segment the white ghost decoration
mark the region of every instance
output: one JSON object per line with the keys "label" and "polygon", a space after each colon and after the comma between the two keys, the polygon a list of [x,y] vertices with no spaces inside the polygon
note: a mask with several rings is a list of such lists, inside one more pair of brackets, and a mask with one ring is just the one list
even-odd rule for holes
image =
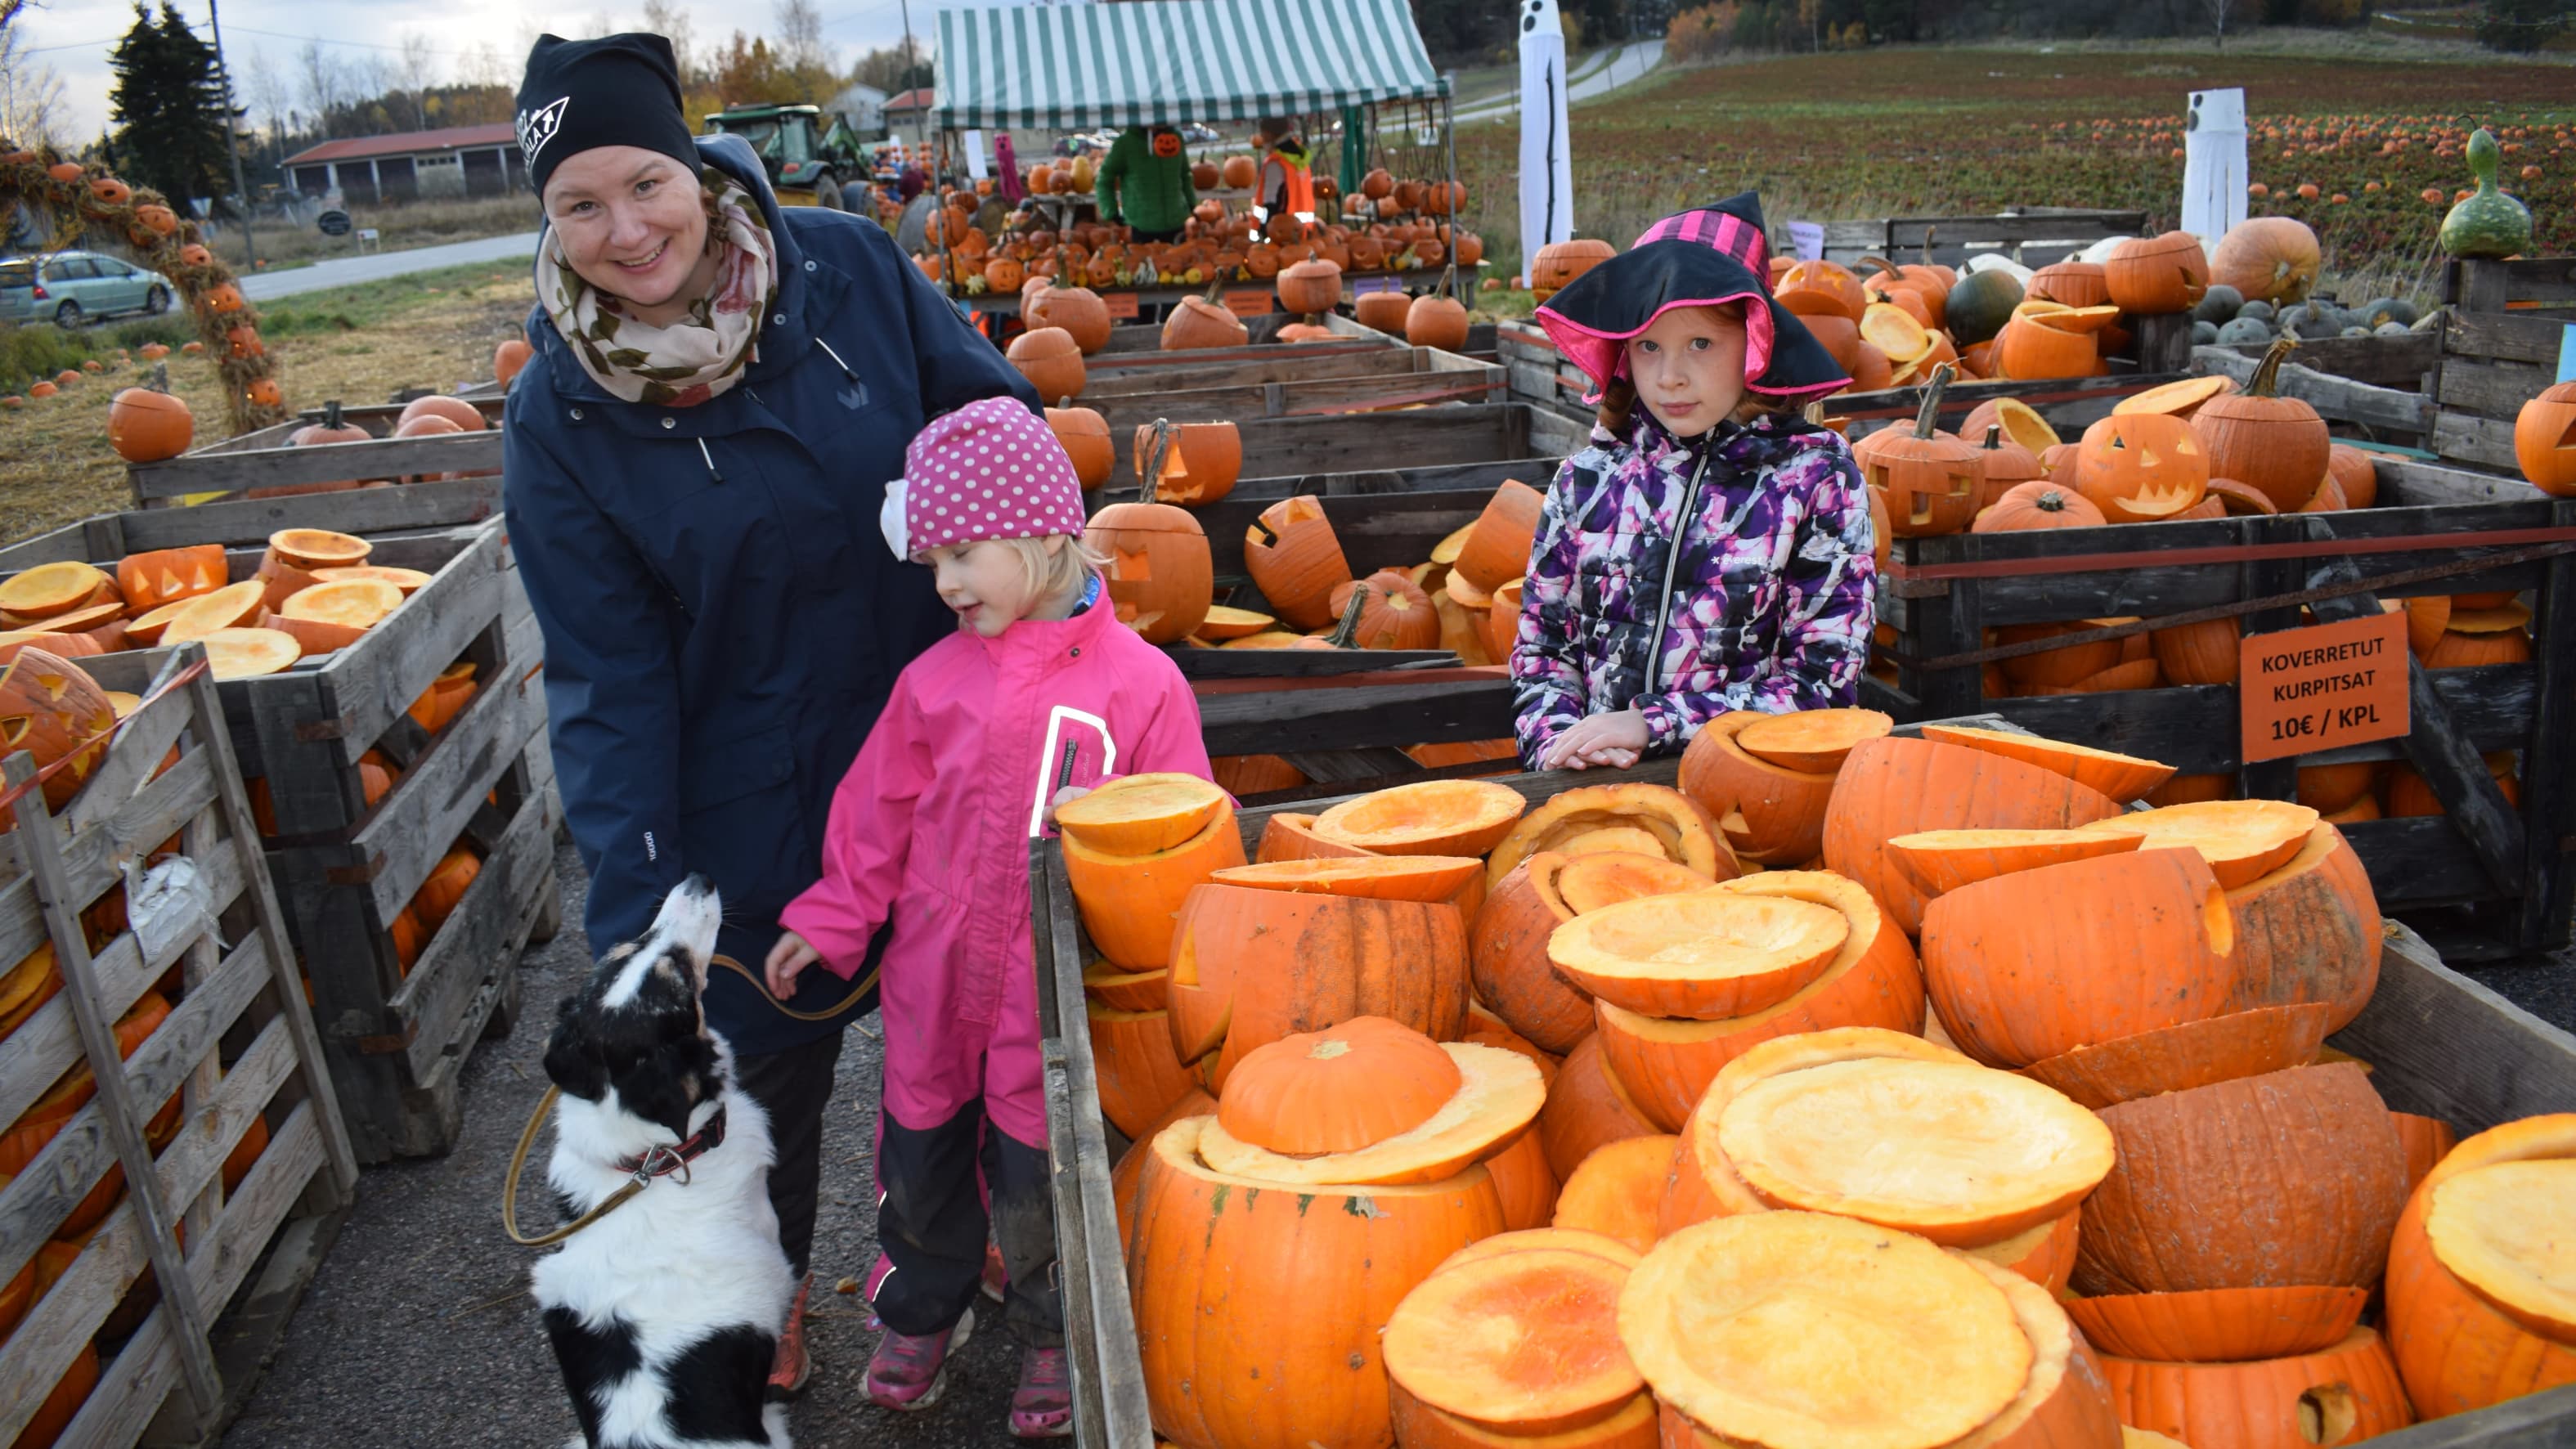
{"label": "white ghost decoration", "polygon": [[1521,70],[1520,215],[1524,274],[1542,246],[1569,240],[1573,234],[1570,155],[1567,112],[1565,47],[1557,0],[1518,0],[1518,44]]}

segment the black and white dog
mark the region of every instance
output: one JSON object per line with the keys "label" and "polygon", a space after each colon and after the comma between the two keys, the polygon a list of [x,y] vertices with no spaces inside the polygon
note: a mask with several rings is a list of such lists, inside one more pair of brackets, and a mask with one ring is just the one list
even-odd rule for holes
{"label": "black and white dog", "polygon": [[783,1405],[763,1405],[778,1332],[786,1317],[793,1285],[765,1184],[775,1156],[765,1112],[734,1083],[731,1048],[705,1024],[699,1000],[718,934],[721,906],[716,888],[694,874],[669,894],[648,933],[603,957],[585,988],[563,1002],[543,1063],[560,1096],[548,1174],[568,1222],[642,1177],[647,1185],[536,1264],[532,1286],[583,1432],[571,1443],[594,1449],[789,1449]]}

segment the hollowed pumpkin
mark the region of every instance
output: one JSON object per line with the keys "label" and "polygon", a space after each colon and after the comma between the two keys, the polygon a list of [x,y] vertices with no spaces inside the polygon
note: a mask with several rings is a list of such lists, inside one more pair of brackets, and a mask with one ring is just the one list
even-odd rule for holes
{"label": "hollowed pumpkin", "polygon": [[2410,1191],[2426,1177],[2458,1143],[2457,1134],[2448,1123],[2437,1118],[2393,1111],[2392,1117],[2406,1155]]}
{"label": "hollowed pumpkin", "polygon": [[1440,632],[1439,618],[1426,593],[1401,573],[1383,569],[1363,580],[1344,581],[1328,597],[1328,606],[1339,619],[1355,594],[1366,592],[1350,647],[1365,649],[1418,650],[1438,647]]}
{"label": "hollowed pumpkin", "polygon": [[2086,1107],[2097,1109],[2140,1098],[2274,1072],[2312,1062],[2328,1030],[2329,1008],[2320,1003],[2259,1007],[2083,1046],[2025,1067],[2022,1074],[2050,1086]]}
{"label": "hollowed pumpkin", "polygon": [[1838,954],[1849,928],[1837,910],[1790,898],[1763,898],[1705,890],[1629,901],[1576,917],[1551,934],[1547,954],[1559,973],[1601,1001],[1647,1015],[1712,1020],[1744,1015],[1778,1004],[1811,983]]}
{"label": "hollowed pumpkin", "polygon": [[1417,1184],[1444,1180],[1506,1149],[1537,1116],[1546,1092],[1536,1065],[1515,1052],[1466,1042],[1434,1042],[1419,1032],[1383,1018],[1361,1017],[1321,1031],[1291,1034],[1244,1055],[1221,1090],[1218,1122],[1201,1134],[1200,1157],[1214,1170],[1286,1184]]}
{"label": "hollowed pumpkin", "polygon": [[[1160,421],[1137,426],[1131,452],[1139,481],[1151,501],[1198,506],[1218,502],[1230,493],[1242,470],[1242,446],[1239,430],[1233,421],[1174,423]],[[1156,433],[1164,434],[1157,464]]]}
{"label": "hollowed pumpkin", "polygon": [[2119,1162],[2086,1204],[2075,1286],[2090,1294],[2308,1285],[2368,1286],[2384,1267],[2391,1231],[2406,1197],[2404,1156],[2387,1110],[2356,1063],[2336,1061],[2162,1094],[2101,1109],[2119,1144]]}
{"label": "hollowed pumpkin", "polygon": [[2339,1344],[2318,1353],[2237,1363],[2167,1363],[2105,1355],[2100,1362],[2122,1421],[2170,1436],[2197,1449],[2310,1449],[2349,1444],[2413,1424],[2414,1415],[2386,1345],[2370,1328],[2355,1328]]}
{"label": "hollowed pumpkin", "polygon": [[2376,987],[2384,942],[2382,922],[2369,876],[2356,853],[2333,825],[2319,821],[2290,860],[2248,884],[2228,892],[2229,909],[2237,925],[2237,976],[2228,1009],[2312,1002],[2327,1006],[2326,1033],[2339,1031],[2361,1012]]}
{"label": "hollowed pumpkin", "polygon": [[1900,868],[1931,897],[1999,875],[2137,849],[2135,841],[2085,830],[1985,830],[1967,829],[1923,832],[1891,838],[1886,846]]}
{"label": "hollowed pumpkin", "polygon": [[1981,1266],[1908,1235],[1845,1218],[1813,1213],[1761,1213],[1694,1224],[1666,1237],[1632,1270],[1619,1305],[1620,1339],[1662,1406],[1710,1433],[1784,1449],[1927,1449],[1965,1437],[2010,1407],[2029,1383],[2037,1355],[2004,1287]]}
{"label": "hollowed pumpkin", "polygon": [[2089,426],[2079,447],[2076,478],[2079,490],[2113,523],[2158,522],[2182,515],[2202,502],[2212,470],[2211,459],[2190,424],[2169,415],[2156,413],[2114,414]]}
{"label": "hollowed pumpkin", "polygon": [[1587,1230],[1608,1236],[1639,1252],[1649,1251],[1659,1236],[1655,1219],[1679,1138],[1667,1133],[1605,1143],[1585,1158],[1566,1179],[1558,1196],[1553,1222],[1557,1228]]}
{"label": "hollowed pumpkin", "polygon": [[2023,871],[1962,887],[1932,900],[1923,920],[1922,957],[1927,987],[1945,1030],[1970,1055],[1990,1065],[2022,1066],[2096,1042],[2218,1016],[2234,983],[2234,924],[2219,883],[2195,851],[2148,849]]}
{"label": "hollowed pumpkin", "polygon": [[1210,878],[1218,883],[1263,889],[1392,900],[1449,901],[1469,882],[1481,879],[1483,863],[1471,857],[1423,856],[1365,856],[1301,859],[1232,867],[1217,872]]}
{"label": "hollowed pumpkin", "polygon": [[1312,830],[1322,838],[1384,854],[1451,855],[1483,855],[1510,833],[1527,808],[1527,801],[1515,790],[1483,780],[1428,781],[1382,790],[1330,807],[1318,817]]}
{"label": "hollowed pumpkin", "polygon": [[1849,1026],[1872,1026],[1909,1034],[1921,1031],[1925,1020],[1921,975],[1910,946],[1860,886],[1827,872],[1773,871],[1727,883],[1719,890],[1802,901],[1836,910],[1844,916],[1847,930],[1840,950],[1811,984],[1771,1007],[1739,1017],[1709,1021],[1648,1016],[1603,1003],[1596,1005],[1598,1041],[1614,1076],[1656,1131],[1677,1131],[1727,1064],[1773,1039]]}
{"label": "hollowed pumpkin", "polygon": [[1217,817],[1195,837],[1168,850],[1127,857],[1096,851],[1070,836],[1062,842],[1066,870],[1086,932],[1107,960],[1134,972],[1170,966],[1177,915],[1192,888],[1204,882],[1217,869],[1245,863],[1240,835],[1229,812]]}
{"label": "hollowed pumpkin", "polygon": [[2129,314],[2152,315],[2185,311],[2200,302],[2210,281],[2210,264],[2198,238],[2189,232],[2172,231],[2153,238],[2134,238],[2117,244],[2104,266],[2104,283],[2110,301]]}
{"label": "hollowed pumpkin", "polygon": [[1576,915],[1557,890],[1557,879],[1572,858],[1552,851],[1533,854],[1491,887],[1474,921],[1470,939],[1471,978],[1477,998],[1511,1028],[1545,1050],[1570,1051],[1592,1030],[1593,1013],[1590,995],[1556,973],[1547,956],[1547,944],[1556,929]]}
{"label": "hollowed pumpkin", "polygon": [[2005,436],[2036,458],[2042,456],[2048,448],[2061,445],[2062,440],[2051,425],[2034,409],[2017,398],[1990,398],[1970,410],[1960,428],[1960,437],[1983,440],[1989,427],[2001,426]]}
{"label": "hollowed pumpkin", "polygon": [[1200,523],[1186,510],[1167,503],[1138,502],[1109,505],[1092,516],[1084,532],[1084,542],[1107,557],[1105,588],[1117,618],[1151,643],[1174,643],[1204,626],[1213,595],[1213,558]]}
{"label": "hollowed pumpkin", "polygon": [[2301,509],[2327,474],[2332,444],[2326,423],[2307,402],[2275,395],[2279,370],[2296,343],[2285,338],[2272,345],[2243,393],[2217,396],[2203,402],[2188,424],[2206,447],[2208,474],[2238,480],[2262,492],[2282,514]]}
{"label": "hollowed pumpkin", "polygon": [[139,617],[161,606],[209,593],[226,584],[229,571],[224,547],[218,543],[130,554],[118,562],[118,584],[130,615]]}
{"label": "hollowed pumpkin", "polygon": [[1535,1129],[1551,1169],[1562,1179],[1569,1176],[1596,1151],[1610,1143],[1667,1132],[1649,1119],[1607,1064],[1599,1034],[1586,1035],[1566,1056],[1549,1089]]}
{"label": "hollowed pumpkin", "polygon": [[[1563,848],[1580,837],[1605,829],[1634,829],[1652,836],[1665,857],[1714,881],[1733,877],[1739,870],[1731,850],[1719,836],[1715,820],[1683,792],[1660,785],[1631,783],[1605,786],[1585,786],[1562,791],[1520,819],[1504,837],[1491,845],[1488,859],[1489,883],[1496,883],[1530,852]],[[1620,837],[1624,848],[1638,844],[1634,837]]]}
{"label": "hollowed pumpkin", "polygon": [[1165,1010],[1130,1011],[1091,1002],[1086,1007],[1101,1112],[1124,1134],[1139,1135],[1197,1086],[1197,1079],[1175,1057]]}
{"label": "hollowed pumpkin", "polygon": [[1853,747],[1865,740],[1883,737],[1893,731],[1892,718],[1876,710],[1843,708],[1799,711],[1769,716],[1749,722],[1736,733],[1736,742],[1747,753],[1784,769],[1811,774],[1836,772]]}
{"label": "hollowed pumpkin", "polygon": [[[2454,1183],[2471,1182],[2499,1168],[2553,1167],[2561,1170],[2576,1157],[2576,1114],[2555,1114],[2509,1122],[2461,1141],[2415,1187],[2395,1228],[2385,1285],[2387,1331],[2408,1393],[2423,1415],[2438,1417],[2484,1408],[2510,1398],[2576,1382],[2576,1334],[2537,1331],[2526,1315],[2513,1316],[2451,1265],[2455,1260],[2492,1284],[2530,1279],[2515,1232],[2491,1233],[2473,1213],[2443,1212],[2444,1235],[2437,1238],[2427,1230],[2433,1207]],[[2515,1303],[2525,1290],[2515,1289],[2505,1301]],[[2484,1195],[2474,1186],[2468,1196],[2472,1201]]]}
{"label": "hollowed pumpkin", "polygon": [[1336,621],[1329,604],[1333,591],[1353,576],[1320,500],[1310,495],[1296,495],[1268,506],[1246,533],[1244,553],[1247,571],[1273,610],[1298,629],[1318,629]]}
{"label": "hollowed pumpkin", "polygon": [[1940,432],[1936,425],[1941,399],[1956,370],[1946,363],[1934,372],[1912,428],[1888,428],[1871,435],[1853,450],[1867,484],[1885,498],[1890,532],[1898,538],[1962,532],[1974,518],[1983,451],[1957,436]]}
{"label": "hollowed pumpkin", "polygon": [[1046,409],[1047,424],[1072,463],[1082,488],[1087,491],[1101,487],[1109,481],[1115,470],[1114,447],[1105,419],[1092,408],[1051,406]]}
{"label": "hollowed pumpkin", "polygon": [[1507,479],[1498,487],[1460,545],[1453,564],[1453,577],[1463,577],[1474,591],[1487,595],[1503,584],[1522,576],[1527,567],[1544,500],[1544,494],[1524,483]]}
{"label": "hollowed pumpkin", "polygon": [[1702,725],[1685,750],[1678,781],[1684,793],[1720,825],[1724,840],[1736,855],[1768,864],[1799,864],[1813,859],[1821,852],[1825,813],[1835,784],[1835,772],[1813,773],[1787,769],[1754,756],[1738,742],[1739,732],[1770,717],[1756,712],[1732,711]]}
{"label": "hollowed pumpkin", "polygon": [[2553,496],[2576,496],[2576,382],[2563,382],[2544,389],[2518,410],[2514,432],[2516,460],[2526,480]]}
{"label": "hollowed pumpkin", "polygon": [[1638,1399],[1644,1383],[1618,1343],[1616,1310],[1630,1267],[1593,1251],[1535,1246],[1444,1264],[1407,1295],[1390,1318],[1383,1345],[1388,1373],[1394,1384],[1421,1403],[1483,1427],[1529,1438],[1582,1428],[1618,1414]]}
{"label": "hollowed pumpkin", "polygon": [[1088,1000],[1116,1011],[1160,1011],[1167,1006],[1166,986],[1168,969],[1142,972],[1127,972],[1104,960],[1096,960],[1083,972],[1083,990]]}
{"label": "hollowed pumpkin", "polygon": [[123,602],[115,581],[97,567],[73,560],[35,565],[0,582],[0,612],[10,616],[14,628],[32,627],[41,621],[104,602]]}
{"label": "hollowed pumpkin", "polygon": [[2114,404],[2113,415],[2158,414],[2175,417],[2187,421],[2208,399],[2236,391],[2236,384],[2224,374],[2185,378],[2135,393]]}
{"label": "hollowed pumpkin", "polygon": [[1328,858],[1370,857],[1374,852],[1316,836],[1311,829],[1317,816],[1291,812],[1284,812],[1270,816],[1265,824],[1255,857],[1256,863]]}
{"label": "hollowed pumpkin", "polygon": [[38,771],[61,766],[41,787],[45,802],[52,811],[65,807],[107,755],[107,735],[117,721],[112,701],[86,672],[59,655],[31,645],[20,649],[0,672],[0,756],[29,751]]}
{"label": "hollowed pumpkin", "polygon": [[2285,864],[2300,852],[2319,823],[2315,809],[2286,801],[2248,800],[2187,804],[2124,814],[2083,827],[2088,830],[2143,835],[2142,850],[2194,849],[2224,888],[2243,887]]}
{"label": "hollowed pumpkin", "polygon": [[317,568],[350,566],[363,563],[373,548],[367,541],[342,533],[312,528],[291,528],[274,533],[268,538],[269,550],[285,563],[309,571]]}

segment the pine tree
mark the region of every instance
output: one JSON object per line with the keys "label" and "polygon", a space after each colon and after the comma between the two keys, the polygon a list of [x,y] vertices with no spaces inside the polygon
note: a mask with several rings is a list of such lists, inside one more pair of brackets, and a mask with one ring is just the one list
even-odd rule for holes
{"label": "pine tree", "polygon": [[194,33],[167,0],[157,21],[137,0],[135,24],[110,55],[115,79],[110,98],[121,173],[129,182],[158,189],[180,208],[202,198],[222,198],[229,188],[229,113],[213,47]]}

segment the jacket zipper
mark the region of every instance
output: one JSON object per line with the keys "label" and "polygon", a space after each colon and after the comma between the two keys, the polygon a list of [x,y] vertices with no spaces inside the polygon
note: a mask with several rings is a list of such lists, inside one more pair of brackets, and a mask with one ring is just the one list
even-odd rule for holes
{"label": "jacket zipper", "polygon": [[1703,451],[1693,470],[1671,540],[1663,583],[1641,693],[1650,694],[1657,690],[1659,683],[1661,648],[1669,617],[1671,593],[1689,519],[1693,516],[1697,494],[1712,450]]}

